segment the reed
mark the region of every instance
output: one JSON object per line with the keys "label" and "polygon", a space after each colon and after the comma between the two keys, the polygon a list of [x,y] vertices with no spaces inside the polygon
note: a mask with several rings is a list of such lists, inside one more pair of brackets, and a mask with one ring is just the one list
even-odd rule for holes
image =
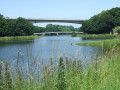
{"label": "reed", "polygon": [[[115,47],[114,46],[111,50],[111,51],[106,52],[109,54],[105,54],[105,56],[101,58],[101,60],[98,59],[98,52],[96,52],[95,60],[90,60],[92,61],[87,64],[86,64],[87,69],[83,69],[83,64],[82,66],[81,60],[74,60],[72,61],[72,67],[69,67],[71,68],[65,70],[64,75],[64,80],[63,80],[65,84],[65,88],[61,87],[61,89],[60,90],[70,89],[71,90],[80,90],[78,89],[87,90],[91,90],[104,89],[106,90],[111,89],[111,90],[115,89],[119,89],[120,87],[120,78],[119,73],[120,75],[119,71],[120,69],[118,69],[120,66],[120,61],[119,63],[120,57],[119,58],[120,51],[115,49]],[[54,81],[55,81],[53,85],[53,82],[49,82],[49,84],[52,86],[50,87],[55,87],[51,89],[55,90],[56,88],[55,83],[57,83],[57,78],[54,77]],[[66,63],[64,63],[65,67],[69,66],[67,65],[69,64],[71,65],[71,63],[69,63],[67,63],[71,61],[68,61],[68,57],[66,60]],[[47,89],[49,88],[50,89],[49,85]],[[114,55],[113,53],[114,51]]]}
{"label": "reed", "polygon": [[64,57],[60,57],[59,65],[58,70],[58,90],[65,90],[65,81],[64,77],[65,69],[63,58]]}
{"label": "reed", "polygon": [[2,63],[0,61],[0,90],[4,89],[3,88],[3,82],[2,69]]}
{"label": "reed", "polygon": [[[72,59],[67,57],[66,58],[60,57],[58,61],[58,65],[57,66],[54,62],[54,59],[52,58],[44,65],[43,66],[42,61],[38,60],[37,55],[35,58],[31,57],[31,59],[29,56],[29,61],[30,59],[28,66],[24,68],[19,66],[19,52],[17,57],[16,66],[18,67],[14,67],[16,71],[13,71],[7,62],[4,64],[0,63],[0,89],[7,90],[97,90],[101,89],[110,90],[119,90],[120,86],[120,56],[119,58],[120,52],[120,48],[117,48],[117,50],[114,46],[109,52],[108,50],[106,55],[105,53],[104,56],[100,58],[98,58],[98,52],[96,52],[95,58],[88,62],[84,63],[82,62],[86,62],[79,59],[70,60]],[[27,54],[30,55],[32,54]]]}
{"label": "reed", "polygon": [[12,84],[11,86],[12,82],[12,79],[10,77],[10,70],[8,66],[8,63],[6,61],[5,66],[5,72],[4,76],[5,80],[5,84],[4,84],[6,89],[8,90],[12,88]]}

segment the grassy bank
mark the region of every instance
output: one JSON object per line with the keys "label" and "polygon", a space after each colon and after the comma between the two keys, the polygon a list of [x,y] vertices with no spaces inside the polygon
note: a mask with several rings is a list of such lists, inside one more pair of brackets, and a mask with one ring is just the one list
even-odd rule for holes
{"label": "grassy bank", "polygon": [[120,44],[120,40],[118,39],[108,39],[110,40],[105,40],[97,41],[93,41],[87,42],[77,43],[77,45],[90,46],[94,46],[106,48],[112,48],[114,46],[118,46]]}
{"label": "grassy bank", "polygon": [[11,41],[24,40],[32,40],[36,38],[40,38],[40,36],[14,36],[12,37],[0,37],[0,41]]}
{"label": "grassy bank", "polygon": [[83,40],[90,39],[111,39],[115,38],[120,37],[120,35],[116,35],[104,34],[90,34],[86,35],[77,35],[77,37],[82,37]]}

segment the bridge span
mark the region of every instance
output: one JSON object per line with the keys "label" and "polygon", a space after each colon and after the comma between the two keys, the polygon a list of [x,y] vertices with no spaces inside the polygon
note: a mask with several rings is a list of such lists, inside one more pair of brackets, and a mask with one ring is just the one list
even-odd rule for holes
{"label": "bridge span", "polygon": [[[55,35],[64,34],[72,34],[73,32],[45,32],[41,33],[34,33],[34,35],[40,35],[53,34],[57,34]],[[75,34],[83,34],[83,32],[74,32]]]}
{"label": "bridge span", "polygon": [[[28,22],[35,23],[40,23],[53,22],[57,22],[70,23],[82,24],[85,20],[75,19],[47,19],[33,18],[25,18]],[[5,19],[12,20],[16,20],[18,18],[7,18]]]}

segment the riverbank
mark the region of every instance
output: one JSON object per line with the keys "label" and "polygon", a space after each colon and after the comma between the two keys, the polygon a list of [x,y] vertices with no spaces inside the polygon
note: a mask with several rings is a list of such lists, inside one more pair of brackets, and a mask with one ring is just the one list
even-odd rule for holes
{"label": "riverbank", "polygon": [[0,41],[11,41],[24,40],[32,40],[36,38],[40,38],[40,36],[12,36],[10,37],[0,37]]}
{"label": "riverbank", "polygon": [[113,35],[107,34],[94,34],[82,35],[77,34],[76,36],[78,37],[82,37],[83,40],[92,39],[111,39],[120,37],[120,35],[115,35],[111,34]]}
{"label": "riverbank", "polygon": [[114,46],[118,46],[120,44],[120,40],[118,39],[108,39],[110,40],[105,40],[97,41],[93,41],[87,42],[77,43],[77,45],[88,46],[95,46],[105,48],[112,48]]}

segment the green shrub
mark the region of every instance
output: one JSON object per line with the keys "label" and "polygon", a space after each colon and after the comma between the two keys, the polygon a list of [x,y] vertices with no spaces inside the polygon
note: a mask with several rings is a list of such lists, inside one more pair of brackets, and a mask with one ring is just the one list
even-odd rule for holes
{"label": "green shrub", "polygon": [[120,26],[116,26],[118,27],[115,27],[115,29],[119,34],[120,32]]}

